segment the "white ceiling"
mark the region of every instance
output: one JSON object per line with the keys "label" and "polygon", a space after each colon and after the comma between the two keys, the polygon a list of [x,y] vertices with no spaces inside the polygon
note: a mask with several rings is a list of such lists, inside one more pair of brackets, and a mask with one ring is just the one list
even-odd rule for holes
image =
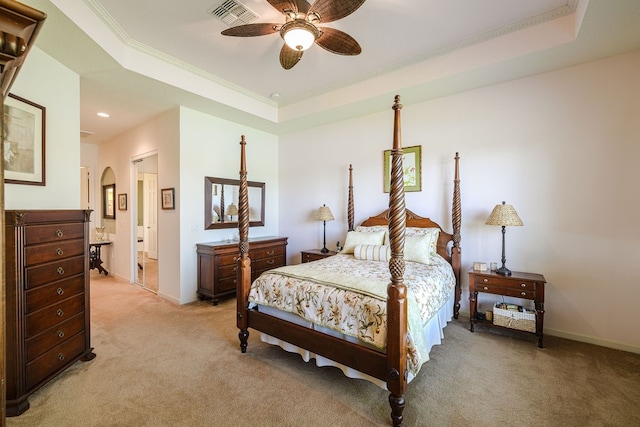
{"label": "white ceiling", "polygon": [[[279,134],[391,107],[394,94],[399,93],[406,104],[634,50],[640,49],[640,0],[367,0],[354,14],[323,26],[337,28],[353,36],[363,48],[359,56],[334,55],[315,45],[305,52],[301,61],[289,71],[281,68],[278,57],[283,41],[278,34],[247,38],[221,36],[220,32],[228,27],[209,13],[223,0],[21,0],[25,3],[49,14],[35,45],[81,76],[81,127],[84,141],[97,143],[108,139],[168,109],[181,105]],[[243,4],[259,16],[254,22],[284,23],[284,17],[264,0],[242,0]],[[97,118],[97,111],[109,111],[110,119]]]}

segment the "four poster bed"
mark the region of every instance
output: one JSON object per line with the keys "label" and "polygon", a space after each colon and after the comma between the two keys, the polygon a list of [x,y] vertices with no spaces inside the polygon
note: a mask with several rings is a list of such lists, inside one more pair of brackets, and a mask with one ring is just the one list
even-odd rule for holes
{"label": "four poster bed", "polygon": [[262,333],[262,340],[301,354],[306,361],[314,357],[319,366],[330,365],[340,367],[347,376],[367,379],[390,391],[389,400],[393,425],[400,426],[403,420],[404,394],[408,383],[427,359],[431,346],[440,342],[443,328],[452,317],[457,318],[461,298],[460,275],[461,263],[460,240],[461,211],[459,186],[458,157],[456,152],[452,218],[453,234],[446,233],[439,225],[427,218],[420,217],[405,208],[400,131],[400,98],[396,95],[394,105],[394,128],[389,209],[354,228],[353,217],[352,170],[350,166],[348,219],[349,233],[342,253],[318,261],[279,268],[263,273],[252,285],[248,235],[249,226],[245,140],[242,136],[239,205],[240,257],[238,261],[237,300],[237,319],[241,351],[246,352],[250,327]]}

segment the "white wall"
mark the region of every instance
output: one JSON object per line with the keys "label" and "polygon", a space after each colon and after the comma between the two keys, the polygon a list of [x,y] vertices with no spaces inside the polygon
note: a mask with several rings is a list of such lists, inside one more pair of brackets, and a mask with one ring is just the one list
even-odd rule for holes
{"label": "white wall", "polygon": [[[99,146],[98,177],[106,166],[110,166],[116,174],[116,193],[132,194],[132,160],[151,152],[158,152],[158,190],[165,188],[175,188],[176,210],[158,210],[158,235],[159,295],[178,303],[184,304],[196,300],[197,280],[197,264],[196,243],[221,240],[238,236],[235,229],[204,230],[204,176],[210,176],[237,179],[239,168],[239,143],[241,134],[245,134],[252,151],[248,156],[249,180],[266,182],[266,200],[265,227],[250,227],[250,236],[276,235],[278,228],[278,159],[277,138],[272,135],[185,108],[178,108],[163,114]],[[129,280],[135,270],[131,253],[133,210],[116,211],[116,233],[108,236],[113,242],[109,249],[108,261],[111,273]],[[100,210],[98,199],[96,209]]]}
{"label": "white wall", "polygon": [[249,227],[249,237],[278,235],[278,200],[279,196],[278,179],[278,145],[277,136],[185,108],[180,108],[180,195],[177,199],[180,212],[180,233],[181,261],[180,265],[181,303],[196,300],[197,278],[196,243],[238,238],[238,229],[204,230],[204,176],[239,179],[240,161],[240,143],[241,135],[245,135],[247,143],[247,161],[248,181],[265,182],[265,225],[261,227]]}
{"label": "white wall", "polygon": [[[473,261],[501,261],[501,228],[483,225],[492,208],[503,200],[514,205],[525,225],[506,229],[506,265],[513,270],[541,273],[547,278],[545,332],[609,346],[640,352],[640,337],[633,316],[640,293],[635,265],[640,259],[640,199],[637,187],[640,177],[637,161],[640,155],[640,51],[405,107],[402,111],[403,146],[422,145],[423,191],[406,195],[407,207],[419,215],[431,217],[450,231],[453,161],[454,153],[459,150],[462,200],[463,313],[468,313],[468,279],[466,273]],[[280,234],[289,237],[290,262],[299,262],[299,250],[322,247],[322,224],[312,221],[312,212],[324,203],[332,208],[336,221],[327,223],[327,246],[334,249],[336,240],[343,241],[346,233],[347,177],[349,163],[353,163],[356,223],[387,208],[389,195],[382,193],[382,151],[391,148],[393,117],[391,97],[389,111],[280,137],[280,212]]]}
{"label": "white wall", "polygon": [[[179,109],[174,109],[163,113],[150,120],[99,146],[96,179],[100,177],[106,167],[111,167],[116,177],[116,194],[126,193],[130,199],[133,190],[132,186],[136,184],[136,177],[132,162],[134,159],[154,153],[158,154],[158,191],[162,188],[176,188],[176,197],[179,198],[180,175],[179,168]],[[176,302],[180,302],[180,289],[179,270],[180,266],[179,229],[179,210],[161,210],[158,200],[158,238],[159,250],[158,257],[159,295]],[[132,280],[136,271],[136,264],[132,262],[135,248],[132,244],[137,222],[133,215],[133,209],[124,211],[116,210],[116,231],[107,237],[113,242],[109,247],[107,262],[110,273],[128,280]],[[100,217],[100,201],[98,192],[96,211]],[[129,199],[129,206],[133,200]],[[101,191],[99,184],[97,190]]]}
{"label": "white wall", "polygon": [[80,209],[80,179],[79,170],[80,166],[79,101],[79,76],[68,69],[39,49],[34,47],[29,54],[10,92],[45,108],[46,131],[45,136],[45,186],[5,184],[5,208],[9,210],[14,209]]}

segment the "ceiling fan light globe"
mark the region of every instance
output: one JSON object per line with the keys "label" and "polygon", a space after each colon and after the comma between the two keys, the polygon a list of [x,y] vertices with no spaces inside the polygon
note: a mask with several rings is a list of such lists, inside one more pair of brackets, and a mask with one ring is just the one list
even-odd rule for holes
{"label": "ceiling fan light globe", "polygon": [[283,37],[286,44],[292,49],[299,51],[303,51],[309,48],[314,43],[315,39],[314,34],[305,28],[291,28],[285,33]]}

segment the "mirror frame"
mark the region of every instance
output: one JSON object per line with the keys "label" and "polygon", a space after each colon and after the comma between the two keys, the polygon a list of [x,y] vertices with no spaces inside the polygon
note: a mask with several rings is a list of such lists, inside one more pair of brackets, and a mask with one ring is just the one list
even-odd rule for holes
{"label": "mirror frame", "polygon": [[[116,213],[116,202],[115,183],[113,184],[103,185],[103,197],[102,201],[103,203],[102,210],[103,214],[103,218],[108,219],[115,219]],[[107,209],[109,197],[109,192],[111,196],[112,213],[108,213]]]}
{"label": "mirror frame", "polygon": [[[211,208],[213,200],[212,193],[214,184],[221,185],[235,185],[239,187],[240,181],[238,180],[205,176],[204,212],[205,224],[204,223],[205,229],[213,229],[234,228],[238,228],[238,221],[222,222],[214,222]],[[250,227],[257,226],[264,226],[265,220],[265,183],[252,181],[247,181],[248,187],[252,187],[259,188],[261,192],[260,220],[248,222]]]}

